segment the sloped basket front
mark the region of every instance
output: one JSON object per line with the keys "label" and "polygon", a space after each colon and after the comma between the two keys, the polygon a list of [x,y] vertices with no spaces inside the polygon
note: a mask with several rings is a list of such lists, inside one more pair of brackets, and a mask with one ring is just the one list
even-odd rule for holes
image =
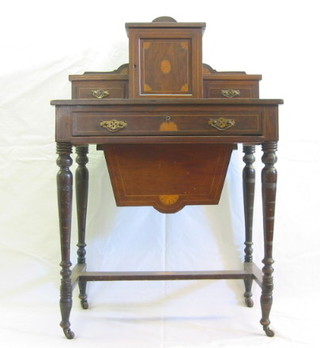
{"label": "sloped basket front", "polygon": [[104,152],[117,205],[122,206],[152,206],[159,211],[165,213],[173,213],[178,211],[186,205],[218,204],[223,186],[233,146],[232,144],[123,144],[111,145],[101,145]]}

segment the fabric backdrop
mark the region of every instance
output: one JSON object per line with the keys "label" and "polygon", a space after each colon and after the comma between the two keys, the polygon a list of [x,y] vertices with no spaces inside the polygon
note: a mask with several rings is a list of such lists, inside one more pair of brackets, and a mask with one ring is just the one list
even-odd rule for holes
{"label": "fabric backdrop", "polygon": [[[141,348],[174,347],[285,347],[316,346],[319,326],[319,261],[320,257],[319,200],[320,155],[318,94],[319,90],[319,25],[317,1],[234,1],[111,1],[94,0],[16,1],[1,2],[0,127],[1,164],[0,251],[1,278],[0,287],[0,334],[2,347],[137,347]],[[70,99],[72,90],[67,75],[93,71],[111,71],[128,61],[128,41],[125,30],[125,22],[149,22],[162,15],[172,16],[179,22],[207,22],[207,27],[203,37],[203,61],[219,71],[240,71],[264,75],[259,87],[261,98],[283,98],[285,103],[280,108],[280,137],[277,168],[279,176],[276,216],[274,253],[275,285],[271,325],[277,335],[272,339],[265,336],[260,324],[260,288],[254,284],[254,308],[244,307],[242,281],[95,282],[88,285],[89,308],[86,312],[80,308],[75,288],[71,324],[77,338],[73,341],[66,340],[59,326],[60,257],[55,178],[57,170],[54,137],[54,109],[50,104],[51,99]],[[220,202],[218,206],[190,206],[173,215],[164,215],[148,207],[116,208],[102,152],[90,147],[90,185],[87,246],[88,269],[93,270],[175,270],[240,269],[243,258],[244,238],[241,184],[242,150],[234,151]],[[256,157],[257,179],[254,225],[254,261],[260,265],[263,256],[259,175],[261,151],[257,148]],[[72,258],[74,263],[76,249],[72,248]],[[74,232],[71,243],[77,244]]]}

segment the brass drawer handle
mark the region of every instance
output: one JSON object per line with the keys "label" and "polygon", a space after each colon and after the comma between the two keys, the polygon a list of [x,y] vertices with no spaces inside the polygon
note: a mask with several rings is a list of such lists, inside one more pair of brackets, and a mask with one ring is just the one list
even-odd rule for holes
{"label": "brass drawer handle", "polygon": [[127,123],[125,121],[121,121],[113,119],[112,120],[104,121],[100,122],[100,126],[106,129],[110,132],[117,132],[127,127]]}
{"label": "brass drawer handle", "polygon": [[240,90],[236,89],[224,89],[222,90],[221,91],[221,95],[224,97],[228,98],[232,98],[240,96]]}
{"label": "brass drawer handle", "polygon": [[231,119],[227,119],[223,117],[221,117],[217,119],[210,119],[208,122],[209,125],[219,130],[226,130],[234,126],[235,126],[236,123],[235,120]]}
{"label": "brass drawer handle", "polygon": [[107,90],[97,89],[99,90],[91,90],[92,96],[93,96],[98,99],[102,99],[110,95],[110,92]]}

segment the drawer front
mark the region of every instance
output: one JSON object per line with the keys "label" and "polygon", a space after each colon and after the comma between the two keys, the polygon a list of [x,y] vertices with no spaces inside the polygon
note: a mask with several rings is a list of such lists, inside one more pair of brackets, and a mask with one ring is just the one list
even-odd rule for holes
{"label": "drawer front", "polygon": [[114,98],[128,98],[128,81],[81,81],[79,82],[73,82],[72,87],[72,99],[94,99],[98,100]]}
{"label": "drawer front", "polygon": [[207,98],[259,98],[259,92],[258,83],[255,81],[204,81],[204,97]]}
{"label": "drawer front", "polygon": [[143,136],[160,135],[249,135],[262,135],[262,114],[257,112],[253,113],[233,114],[216,113],[193,115],[152,115],[148,114],[144,115],[131,113],[129,114],[96,113],[79,112],[72,112],[72,136],[114,136],[139,135]]}

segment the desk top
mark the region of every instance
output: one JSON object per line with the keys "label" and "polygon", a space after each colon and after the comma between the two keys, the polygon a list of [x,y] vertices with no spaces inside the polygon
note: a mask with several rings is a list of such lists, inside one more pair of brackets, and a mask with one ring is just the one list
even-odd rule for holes
{"label": "desk top", "polygon": [[231,105],[276,105],[283,104],[283,99],[268,99],[246,98],[229,99],[223,98],[216,98],[212,99],[204,98],[182,98],[160,99],[138,99],[111,99],[103,100],[81,99],[59,100],[52,100],[50,105],[63,106],[73,106],[80,105],[78,106],[89,105],[95,106],[114,105],[178,105]]}
{"label": "desk top", "polygon": [[283,101],[278,99],[253,99],[249,98],[237,99],[207,99],[185,98],[165,99],[117,99],[99,100],[79,99],[51,101],[51,104],[56,106],[56,141],[75,144],[138,143],[152,142],[156,143],[171,142],[179,143],[183,142],[236,143],[251,143],[260,144],[266,141],[278,141],[278,106]]}

